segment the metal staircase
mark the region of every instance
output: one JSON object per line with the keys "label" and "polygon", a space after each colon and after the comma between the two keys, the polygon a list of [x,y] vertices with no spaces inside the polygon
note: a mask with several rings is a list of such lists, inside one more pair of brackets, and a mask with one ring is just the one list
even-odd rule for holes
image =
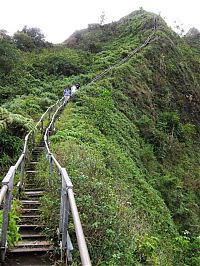
{"label": "metal staircase", "polygon": [[[36,180],[37,172],[35,167],[42,152],[45,148],[45,155],[48,160],[49,166],[49,173],[47,170],[48,183],[46,187],[51,187],[52,183],[52,179],[53,167],[61,180],[60,195],[60,208],[59,223],[57,227],[58,243],[57,248],[61,256],[61,260],[67,265],[72,261],[72,252],[73,248],[68,230],[69,217],[73,220],[80,257],[81,264],[85,266],[91,266],[91,264],[86,242],[76,204],[72,183],[66,169],[62,167],[51,152],[49,138],[54,131],[54,125],[60,114],[67,104],[66,100],[62,98],[53,105],[49,107],[39,120],[34,129],[29,132],[26,136],[23,151],[15,165],[10,168],[3,180],[0,192],[0,204],[2,207],[2,221],[0,247],[0,258],[4,265],[20,265],[29,266],[52,265],[49,258],[49,254],[55,249],[52,242],[47,240],[42,232],[43,225],[41,220],[39,207],[40,205],[39,198],[42,197],[44,192]],[[10,212],[13,198],[13,189],[16,182],[21,201],[22,208],[21,213],[21,219],[18,225],[21,239],[14,247],[8,249],[7,236]],[[44,139],[40,144],[36,144],[37,138]]]}
{"label": "metal staircase", "polygon": [[44,226],[42,222],[39,208],[40,204],[39,200],[44,194],[44,190],[39,185],[35,178],[37,173],[35,169],[40,155],[45,148],[44,145],[33,148],[32,155],[31,154],[32,159],[26,168],[25,175],[24,186],[21,192],[21,196],[20,200],[21,206],[20,214],[19,231],[21,238],[19,242],[15,244],[16,245],[8,250],[6,256],[6,263],[3,265],[22,265],[27,266],[52,265],[51,256],[53,259],[52,253],[55,248],[53,242],[47,240],[43,232],[43,228]]}

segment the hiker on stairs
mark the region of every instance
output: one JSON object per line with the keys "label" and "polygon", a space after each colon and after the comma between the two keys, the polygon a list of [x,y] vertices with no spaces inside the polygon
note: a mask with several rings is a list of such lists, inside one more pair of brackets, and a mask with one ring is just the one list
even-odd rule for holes
{"label": "hiker on stairs", "polygon": [[71,89],[65,89],[63,93],[64,95],[65,101],[66,103],[69,99],[71,95]]}
{"label": "hiker on stairs", "polygon": [[76,85],[73,85],[71,88],[71,96],[74,96],[72,95],[76,92],[77,88]]}

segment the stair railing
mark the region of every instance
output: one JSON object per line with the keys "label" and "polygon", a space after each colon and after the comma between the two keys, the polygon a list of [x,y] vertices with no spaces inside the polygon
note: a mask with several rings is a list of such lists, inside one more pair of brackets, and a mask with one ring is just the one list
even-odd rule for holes
{"label": "stair railing", "polygon": [[82,227],[74,195],[73,189],[73,185],[67,172],[65,168],[62,167],[51,152],[49,146],[50,144],[49,139],[50,133],[54,131],[54,124],[62,109],[66,103],[64,100],[52,116],[52,119],[44,135],[44,140],[48,155],[49,161],[49,178],[48,182],[50,186],[52,183],[52,177],[53,165],[55,165],[58,170],[59,174],[61,177],[61,193],[60,210],[60,214],[58,234],[60,245],[62,258],[66,257],[66,264],[73,259],[71,253],[73,248],[70,237],[68,233],[69,213],[70,209],[73,218],[73,222],[75,227],[76,236],[80,254],[81,262],[83,266],[90,266],[91,264],[87,246]]}
{"label": "stair railing", "polygon": [[20,176],[17,184],[19,196],[24,184],[25,168],[26,163],[29,161],[29,152],[34,148],[35,144],[35,133],[40,132],[42,137],[44,130],[44,123],[46,118],[50,122],[52,118],[53,112],[57,109],[61,102],[63,102],[63,98],[57,101],[54,105],[51,106],[45,111],[36,125],[25,137],[24,145],[23,150],[18,160],[14,166],[11,166],[9,170],[5,176],[2,181],[2,186],[0,192],[0,206],[2,206],[2,213],[3,211],[2,218],[1,232],[0,249],[0,260],[4,262],[6,253],[8,247],[7,238],[7,233],[9,225],[9,213],[10,213],[13,196],[13,189],[15,178],[17,171],[20,171]]}

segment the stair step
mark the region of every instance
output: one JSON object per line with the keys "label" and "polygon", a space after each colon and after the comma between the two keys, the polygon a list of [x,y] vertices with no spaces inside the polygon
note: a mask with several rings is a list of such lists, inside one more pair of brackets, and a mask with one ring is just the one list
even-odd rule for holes
{"label": "stair step", "polygon": [[17,243],[14,248],[10,249],[9,252],[37,252],[35,251],[40,252],[53,250],[53,243],[49,241],[43,240],[36,240],[32,241],[26,240],[22,240]]}
{"label": "stair step", "polygon": [[28,239],[39,238],[43,238],[47,237],[43,234],[39,233],[22,233],[21,236],[22,239],[25,239],[23,238],[27,239],[28,237]]}
{"label": "stair step", "polygon": [[39,212],[39,209],[33,208],[23,208],[22,211],[23,215],[25,213],[29,213],[29,215],[32,211],[32,213],[37,212]]}
{"label": "stair step", "polygon": [[[26,186],[26,190],[22,190],[25,192],[26,191],[32,191],[37,190],[38,185],[36,184],[29,184],[27,185],[26,183],[25,188]],[[41,187],[40,190],[41,192]],[[38,188],[38,190],[39,190],[39,189]]]}
{"label": "stair step", "polygon": [[43,246],[48,246],[52,245],[52,242],[44,240],[27,241],[22,241],[24,240],[20,241],[14,246],[17,247],[36,247],[40,246],[45,247]]}
{"label": "stair step", "polygon": [[51,260],[50,257],[51,257],[49,253],[53,251],[46,252],[46,251],[44,252],[25,252],[17,253],[15,252],[11,253],[7,253],[6,259],[4,263],[2,264],[5,266],[46,266],[50,266],[54,265],[54,260]]}
{"label": "stair step", "polygon": [[39,201],[37,200],[21,200],[22,205],[40,205]]}
{"label": "stair step", "polygon": [[[37,157],[42,155],[44,150],[43,148],[43,150],[39,150],[32,152],[32,160],[38,161],[37,160]],[[33,159],[35,155],[36,158],[34,159]]]}
{"label": "stair step", "polygon": [[18,253],[33,252],[44,252],[53,251],[54,249],[54,247],[53,246],[50,246],[46,247],[30,247],[28,248],[24,247],[18,248],[14,248],[10,250],[9,249],[9,253]]}
{"label": "stair step", "polygon": [[29,219],[36,218],[40,218],[40,215],[23,215],[19,217],[22,218],[31,218]]}
{"label": "stair step", "polygon": [[21,203],[24,204],[39,204],[39,201],[37,200],[21,200]]}
{"label": "stair step", "polygon": [[[45,191],[41,188],[33,187],[35,188],[26,188],[22,191],[27,192],[28,192],[35,191],[33,192],[38,191],[43,191],[43,192]],[[26,185],[27,185],[27,184],[26,183]]]}
{"label": "stair step", "polygon": [[34,224],[40,222],[40,215],[35,216],[37,215],[32,215],[32,217],[30,216],[21,216],[20,219],[19,224]]}
{"label": "stair step", "polygon": [[34,191],[36,190],[28,190],[30,191],[26,191],[23,193],[27,196],[34,197],[38,196],[42,196],[44,193],[44,191],[40,190]]}
{"label": "stair step", "polygon": [[43,146],[42,148],[36,149],[32,151],[32,154],[39,153],[41,154],[45,149]]}
{"label": "stair step", "polygon": [[41,224],[18,224],[18,227],[22,229],[25,228],[30,228],[39,229],[45,226]]}
{"label": "stair step", "polygon": [[34,221],[38,221],[39,220],[41,216],[40,215],[32,214],[24,214],[20,216],[20,224],[25,223],[25,221],[29,221],[27,222],[31,221],[30,222]]}
{"label": "stair step", "polygon": [[35,174],[39,171],[33,170],[28,170],[26,171],[27,175],[34,174]]}
{"label": "stair step", "polygon": [[44,149],[42,150],[43,149],[39,150],[36,150],[32,152],[32,155],[41,155]]}
{"label": "stair step", "polygon": [[32,183],[27,183],[27,180],[25,184],[26,190],[28,189],[29,191],[30,189],[32,190],[36,190],[36,189],[40,190],[42,189],[37,187],[40,187],[38,186],[42,184]]}

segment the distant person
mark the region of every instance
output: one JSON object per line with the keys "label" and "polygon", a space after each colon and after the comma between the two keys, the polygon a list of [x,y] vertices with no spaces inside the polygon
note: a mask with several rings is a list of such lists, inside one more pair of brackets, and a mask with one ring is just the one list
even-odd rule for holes
{"label": "distant person", "polygon": [[80,84],[77,83],[76,85],[76,89],[79,90],[80,88]]}
{"label": "distant person", "polygon": [[76,85],[73,85],[71,88],[71,96],[75,93],[77,89]]}
{"label": "distant person", "polygon": [[65,89],[63,93],[64,95],[65,101],[68,101],[71,95],[71,89]]}

